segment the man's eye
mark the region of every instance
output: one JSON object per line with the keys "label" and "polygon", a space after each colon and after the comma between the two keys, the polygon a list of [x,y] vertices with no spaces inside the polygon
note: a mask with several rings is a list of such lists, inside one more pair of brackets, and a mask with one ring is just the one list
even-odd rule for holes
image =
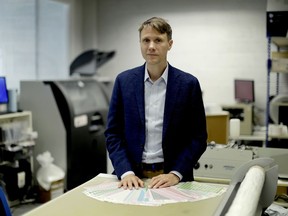
{"label": "man's eye", "polygon": [[156,39],[156,41],[155,39],[156,43],[160,43],[161,41],[161,39]]}

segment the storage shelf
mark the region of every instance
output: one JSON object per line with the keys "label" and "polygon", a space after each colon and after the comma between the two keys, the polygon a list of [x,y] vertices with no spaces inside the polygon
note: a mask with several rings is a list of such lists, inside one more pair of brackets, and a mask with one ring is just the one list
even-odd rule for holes
{"label": "storage shelf", "polygon": [[283,135],[273,136],[269,135],[269,138],[274,139],[288,139],[288,135]]}
{"label": "storage shelf", "polygon": [[[17,129],[11,131],[11,136],[14,135],[13,137],[9,137],[9,141],[6,142],[11,143],[17,143],[21,141],[27,141],[24,135],[22,134],[21,133],[25,132],[20,130],[24,129],[27,131],[33,131],[32,122],[32,115],[31,111],[23,111],[21,112],[10,113],[2,114],[0,116],[0,126],[3,130],[3,126],[10,128],[16,127],[15,128]],[[0,143],[2,143],[3,141],[4,145],[6,141],[4,140],[0,140]],[[19,124],[20,122],[21,126],[17,125],[18,122]],[[21,139],[23,138],[24,140]]]}
{"label": "storage shelf", "polygon": [[[280,94],[279,89],[279,74],[288,74],[288,58],[286,58],[288,49],[288,38],[286,37],[270,37],[269,40],[268,46],[269,46],[268,50],[268,54],[269,58],[272,56],[272,59],[269,59],[271,62],[271,67],[268,67],[267,82],[267,92],[266,123],[266,144],[267,146],[269,140],[274,139],[288,139],[288,135],[275,136],[271,136],[268,134],[268,130],[269,122],[268,120],[270,115],[270,104],[271,106],[270,99],[270,77],[271,73],[276,74],[277,74],[276,93],[276,94]],[[275,52],[270,53],[271,51],[271,44],[273,44],[277,46],[277,51]],[[286,101],[281,102],[277,103],[278,106],[288,106],[288,102],[287,104]]]}
{"label": "storage shelf", "polygon": [[286,102],[275,102],[274,105],[281,106],[288,106],[288,103]]}
{"label": "storage shelf", "polygon": [[0,117],[0,121],[5,120],[11,121],[12,119],[19,118],[28,118],[29,120],[30,121],[32,117],[31,111],[24,111],[20,112],[11,113],[1,114]]}
{"label": "storage shelf", "polygon": [[271,71],[271,73],[275,73],[276,75],[276,73],[281,74],[288,74],[288,70],[286,71]]}
{"label": "storage shelf", "polygon": [[271,40],[272,44],[273,43],[280,48],[288,48],[288,38],[282,37],[272,37]]}

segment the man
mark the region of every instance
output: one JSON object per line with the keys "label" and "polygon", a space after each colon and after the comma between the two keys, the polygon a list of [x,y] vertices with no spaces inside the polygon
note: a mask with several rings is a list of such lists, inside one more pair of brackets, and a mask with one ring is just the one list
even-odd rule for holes
{"label": "man", "polygon": [[176,184],[180,181],[193,181],[193,168],[195,164],[206,149],[206,141],[207,137],[205,113],[200,85],[196,77],[171,66],[167,60],[167,54],[173,44],[171,27],[163,18],[154,17],[144,22],[139,29],[140,43],[142,56],[146,61],[144,65],[123,72],[118,75],[115,82],[110,104],[107,127],[105,133],[108,152],[118,178],[121,179],[119,187],[133,189],[145,186],[141,178],[152,178],[149,184],[150,188],[159,188],[168,187]]}

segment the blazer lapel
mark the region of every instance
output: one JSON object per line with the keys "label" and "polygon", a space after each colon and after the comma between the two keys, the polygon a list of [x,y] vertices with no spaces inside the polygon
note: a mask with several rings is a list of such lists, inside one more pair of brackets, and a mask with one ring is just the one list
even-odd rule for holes
{"label": "blazer lapel", "polygon": [[173,115],[173,111],[175,106],[176,101],[179,95],[180,84],[178,77],[173,68],[169,65],[168,75],[168,79],[166,91],[165,108],[164,112],[163,127],[163,137],[165,137],[168,125],[172,115]]}
{"label": "blazer lapel", "polygon": [[138,109],[140,117],[142,124],[145,124],[145,112],[144,95],[144,74],[145,66],[143,65],[142,67],[136,68],[138,69],[134,71],[134,77],[135,75],[134,82],[134,88],[136,100],[137,106],[138,104]]}
{"label": "blazer lapel", "polygon": [[[165,137],[166,132],[168,124],[170,119],[173,114],[173,112],[177,98],[177,95],[179,95],[179,91],[181,83],[180,82],[178,78],[177,79],[178,75],[175,72],[172,66],[168,65],[169,66],[168,73],[168,79],[166,91],[165,108],[164,112],[163,127],[163,137]],[[142,124],[145,124],[145,114],[144,93],[144,76],[145,64],[135,70],[134,71],[134,88],[136,100],[139,112],[139,114]]]}

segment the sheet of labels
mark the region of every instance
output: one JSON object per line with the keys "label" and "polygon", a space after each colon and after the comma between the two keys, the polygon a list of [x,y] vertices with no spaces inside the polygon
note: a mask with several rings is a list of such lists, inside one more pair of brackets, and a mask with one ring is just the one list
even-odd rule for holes
{"label": "sheet of labels", "polygon": [[118,188],[119,181],[108,181],[92,186],[86,187],[83,192],[88,196],[95,199],[102,201],[125,204],[140,205],[153,206],[157,206],[165,204],[181,202],[190,202],[197,201],[205,199],[222,195],[228,189],[228,185],[194,182],[182,182],[174,186],[169,187],[160,189],[151,189],[146,186],[142,188],[130,190],[128,189]]}

